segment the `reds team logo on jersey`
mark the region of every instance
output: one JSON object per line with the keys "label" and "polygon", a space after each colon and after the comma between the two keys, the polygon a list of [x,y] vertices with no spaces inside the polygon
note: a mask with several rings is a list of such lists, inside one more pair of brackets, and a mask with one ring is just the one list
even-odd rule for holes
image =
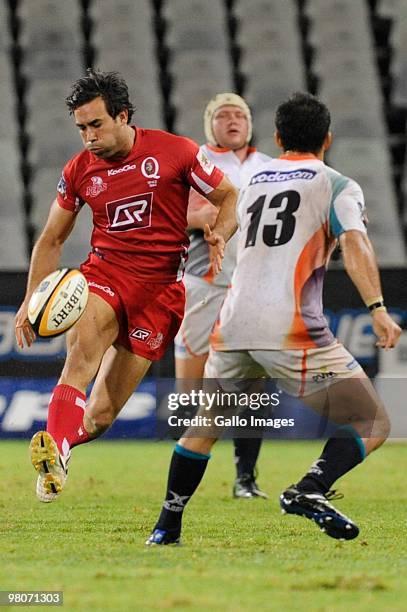
{"label": "reds team logo on jersey", "polygon": [[146,193],[144,194],[136,195],[106,203],[106,211],[109,222],[108,232],[120,232],[145,228],[151,226],[151,221],[153,193]]}
{"label": "reds team logo on jersey", "polygon": [[67,187],[66,181],[64,175],[62,174],[58,183],[57,188],[58,193],[60,193],[64,199],[66,199],[66,195]]}
{"label": "reds team logo on jersey", "polygon": [[214,165],[211,161],[202,150],[200,148],[197,154],[197,158],[202,168],[207,175],[210,176],[213,170],[214,166]]}
{"label": "reds team logo on jersey", "polygon": [[92,178],[91,176],[92,185],[87,187],[86,192],[86,196],[96,197],[101,193],[107,190],[107,184],[103,182],[102,178],[98,176],[93,176]]}
{"label": "reds team logo on jersey", "polygon": [[160,331],[155,338],[151,338],[147,343],[152,350],[155,350],[160,347],[163,341],[164,337],[164,336]]}

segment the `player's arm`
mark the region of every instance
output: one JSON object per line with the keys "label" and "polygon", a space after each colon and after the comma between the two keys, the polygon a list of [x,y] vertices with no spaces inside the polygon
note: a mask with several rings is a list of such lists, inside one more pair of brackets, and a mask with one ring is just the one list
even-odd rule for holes
{"label": "player's arm", "polygon": [[207,242],[212,247],[210,255],[212,264],[216,274],[222,269],[222,261],[224,254],[225,243],[231,238],[237,229],[236,212],[236,204],[238,196],[238,191],[225,175],[218,186],[207,195],[208,199],[219,211],[213,230],[207,223],[204,228],[204,235]]}
{"label": "player's arm", "polygon": [[28,304],[32,294],[37,286],[43,278],[58,268],[62,247],[71,232],[75,222],[76,214],[59,206],[56,199],[51,207],[48,219],[44,228],[34,247],[32,254],[25,297],[15,317],[15,331],[18,347],[23,348],[25,339],[27,346],[31,345],[35,339],[35,334],[30,325],[27,318],[28,310]]}
{"label": "player's arm", "polygon": [[387,312],[383,302],[382,292],[378,267],[372,245],[366,233],[358,230],[350,230],[342,233],[339,238],[345,269],[353,282],[366,305],[372,309],[373,329],[378,338],[377,346],[387,349],[395,347],[401,333],[401,329],[392,319]]}
{"label": "player's arm", "polygon": [[197,192],[195,189],[191,188],[189,196],[187,215],[188,224],[187,229],[199,229],[203,230],[207,223],[212,228],[215,224],[218,213],[218,209],[205,197]]}

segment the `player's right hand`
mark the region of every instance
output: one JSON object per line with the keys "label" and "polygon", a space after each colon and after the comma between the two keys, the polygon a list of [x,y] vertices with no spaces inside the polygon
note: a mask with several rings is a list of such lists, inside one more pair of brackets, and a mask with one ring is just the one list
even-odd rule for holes
{"label": "player's right hand", "polygon": [[374,310],[372,314],[374,334],[379,338],[375,345],[386,350],[390,349],[395,347],[402,332],[401,328],[395,322],[385,310]]}
{"label": "player's right hand", "polygon": [[213,232],[207,223],[204,228],[204,237],[209,246],[209,255],[211,264],[215,273],[218,274],[222,269],[222,262],[224,255],[225,241],[222,235],[217,232]]}
{"label": "player's right hand", "polygon": [[28,319],[28,302],[24,301],[20,307],[15,317],[15,335],[17,343],[20,348],[24,348],[24,340],[28,348],[32,345],[36,338],[36,335]]}

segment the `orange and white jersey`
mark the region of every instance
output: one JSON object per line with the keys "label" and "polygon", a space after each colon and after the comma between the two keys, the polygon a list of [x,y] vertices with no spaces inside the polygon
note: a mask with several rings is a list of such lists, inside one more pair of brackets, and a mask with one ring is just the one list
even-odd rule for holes
{"label": "orange and white jersey", "polygon": [[[215,276],[210,268],[208,245],[204,239],[202,231],[191,231],[190,239],[189,255],[185,270],[187,274],[202,277],[212,284],[227,287],[230,283],[236,260],[237,239],[234,235],[226,246],[221,272]],[[231,149],[216,147],[206,144],[199,147],[205,156],[216,166],[222,170],[237,189],[264,163],[271,160],[269,156],[259,152],[253,147],[249,148],[247,157],[242,163]]]}
{"label": "orange and white jersey", "polygon": [[286,155],[265,164],[252,175],[241,191],[237,207],[239,225],[237,255],[237,263],[229,290],[211,338],[211,345],[215,350],[276,349],[302,349],[326,346],[335,341],[323,314],[322,293],[324,276],[330,255],[340,234],[351,229],[366,232],[364,212],[365,208],[362,190],[356,182],[340,174],[312,155]]}

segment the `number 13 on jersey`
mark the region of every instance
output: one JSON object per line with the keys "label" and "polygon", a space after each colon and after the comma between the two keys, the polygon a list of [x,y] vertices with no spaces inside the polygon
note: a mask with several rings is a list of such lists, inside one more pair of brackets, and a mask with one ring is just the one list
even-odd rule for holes
{"label": "number 13 on jersey", "polygon": [[[279,209],[276,215],[276,222],[272,224],[265,224],[263,227],[262,238],[265,244],[270,247],[279,246],[283,245],[290,241],[295,231],[296,219],[294,214],[300,206],[300,196],[298,192],[293,190],[288,190],[275,195],[267,205],[267,209]],[[255,245],[262,213],[266,202],[267,195],[261,195],[248,207],[247,211],[251,216],[246,238],[245,247],[251,247]]]}

